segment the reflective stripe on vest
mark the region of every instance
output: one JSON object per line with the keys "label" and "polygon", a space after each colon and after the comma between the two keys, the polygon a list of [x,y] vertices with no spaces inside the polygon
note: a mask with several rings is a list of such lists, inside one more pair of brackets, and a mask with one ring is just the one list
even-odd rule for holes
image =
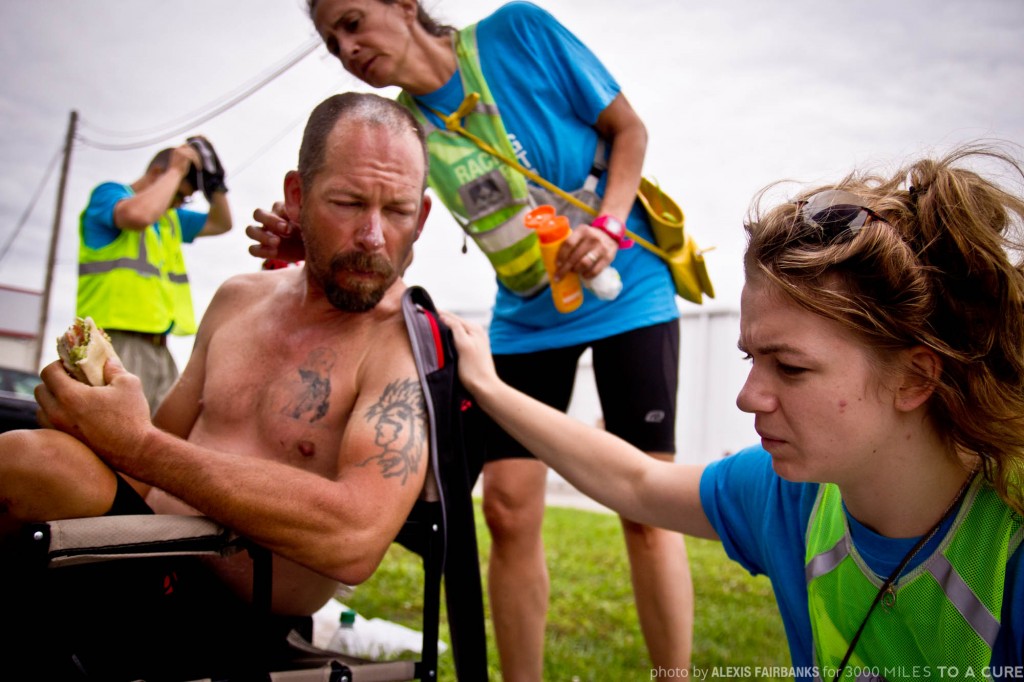
{"label": "reflective stripe on vest", "polygon": [[80,262],[78,272],[80,276],[103,274],[116,269],[125,269],[132,270],[143,276],[160,276],[159,268],[149,262],[145,240],[139,239],[138,255],[134,257],[124,257],[113,260],[90,262]]}
{"label": "reflective stripe on vest", "polygon": [[[183,239],[181,227],[177,212],[172,210],[165,214],[173,222],[172,231],[174,238],[165,244],[165,275],[169,284],[172,299],[173,323],[170,333],[177,335],[193,335],[197,330],[189,281],[183,254],[181,247]],[[160,223],[162,231],[164,223]]]}
{"label": "reflective stripe on vest", "polygon": [[[435,127],[409,93],[402,92],[398,99],[419,121],[427,134],[429,155],[429,184],[457,221],[489,259],[500,282],[515,294],[528,297],[543,289],[547,282],[536,233],[523,225],[523,217],[530,207],[530,191],[523,176],[458,134]],[[453,42],[464,92],[479,92],[480,100],[463,122],[467,129],[510,157],[515,157],[497,106],[482,74],[476,45],[475,24],[453,34]]]}
{"label": "reflective stripe on vest", "polygon": [[[895,603],[890,607],[880,604],[871,615],[848,665],[854,673],[859,668],[908,669],[912,666],[925,666],[935,674],[937,666],[954,665],[963,673],[969,665],[978,677],[990,661],[992,648],[1000,628],[1006,564],[1024,537],[1021,520],[980,476],[971,484],[954,522],[932,555],[897,581]],[[808,524],[805,575],[808,587],[808,607],[814,637],[815,657],[820,671],[837,668],[883,581],[868,568],[852,542],[838,487],[822,484]]]}
{"label": "reflective stripe on vest", "polygon": [[[182,237],[180,223],[176,211],[170,209],[157,221],[158,228],[151,226],[141,230],[122,230],[113,242],[97,249],[90,248],[82,241],[80,245],[77,313],[81,316],[91,316],[100,327],[159,334],[169,331],[181,335],[195,334],[196,327],[188,278],[181,248]],[[84,211],[79,224],[84,233]]]}

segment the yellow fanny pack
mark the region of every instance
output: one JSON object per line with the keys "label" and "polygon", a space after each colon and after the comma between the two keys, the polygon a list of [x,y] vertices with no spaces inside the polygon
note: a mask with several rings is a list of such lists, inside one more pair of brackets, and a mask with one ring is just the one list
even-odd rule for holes
{"label": "yellow fanny pack", "polygon": [[[677,294],[686,300],[699,304],[703,304],[703,295],[714,298],[714,289],[707,271],[703,254],[711,249],[701,250],[693,239],[684,229],[685,216],[675,201],[661,190],[657,184],[642,177],[637,195],[650,220],[656,243],[652,243],[631,231],[626,231],[627,236],[666,262],[672,275]],[[447,130],[460,134],[472,141],[483,150],[524,175],[531,180],[589,214],[596,216],[597,210],[503,154],[462,126],[461,119],[473,110],[479,97],[478,93],[469,93],[456,111],[448,115],[432,110],[445,124]]]}
{"label": "yellow fanny pack", "polygon": [[700,250],[693,238],[685,230],[685,216],[674,200],[661,190],[657,184],[642,177],[637,196],[648,215],[654,234],[657,249],[631,233],[631,238],[658,255],[668,264],[678,294],[683,298],[698,304],[702,303],[702,294],[714,299],[714,289],[707,271],[703,253],[712,249]]}

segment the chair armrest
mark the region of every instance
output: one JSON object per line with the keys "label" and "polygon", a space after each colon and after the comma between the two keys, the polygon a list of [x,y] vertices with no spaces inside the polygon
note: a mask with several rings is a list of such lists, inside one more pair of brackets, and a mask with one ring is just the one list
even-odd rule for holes
{"label": "chair armrest", "polygon": [[32,524],[26,528],[26,540],[29,550],[36,559],[54,567],[68,566],[109,560],[159,556],[202,555],[229,555],[244,548],[240,536],[205,517],[149,514],[71,519]]}

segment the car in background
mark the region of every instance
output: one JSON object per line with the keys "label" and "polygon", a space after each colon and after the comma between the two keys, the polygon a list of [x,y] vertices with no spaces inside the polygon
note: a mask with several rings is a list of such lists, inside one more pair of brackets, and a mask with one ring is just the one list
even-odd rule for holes
{"label": "car in background", "polygon": [[0,367],[0,432],[26,428],[38,428],[36,413],[38,406],[34,398],[34,389],[41,381],[40,377],[36,374],[17,369],[5,367]]}

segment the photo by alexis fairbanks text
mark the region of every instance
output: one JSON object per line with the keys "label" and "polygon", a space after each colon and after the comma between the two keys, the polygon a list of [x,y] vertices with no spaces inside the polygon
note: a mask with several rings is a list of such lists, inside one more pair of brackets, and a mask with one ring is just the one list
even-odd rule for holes
{"label": "photo by alexis fairbanks text", "polygon": [[[980,668],[969,666],[938,666],[901,665],[897,666],[846,666],[840,679],[877,682],[916,679],[951,680],[1001,680],[1024,679],[1024,665],[1014,666],[987,666]],[[658,667],[650,669],[650,680],[692,679],[697,680],[719,679],[724,680],[797,679],[815,679],[830,680],[835,679],[839,669],[829,667],[809,666],[797,667],[740,665],[742,666],[718,666],[703,668],[696,666],[689,668],[668,668]]]}

